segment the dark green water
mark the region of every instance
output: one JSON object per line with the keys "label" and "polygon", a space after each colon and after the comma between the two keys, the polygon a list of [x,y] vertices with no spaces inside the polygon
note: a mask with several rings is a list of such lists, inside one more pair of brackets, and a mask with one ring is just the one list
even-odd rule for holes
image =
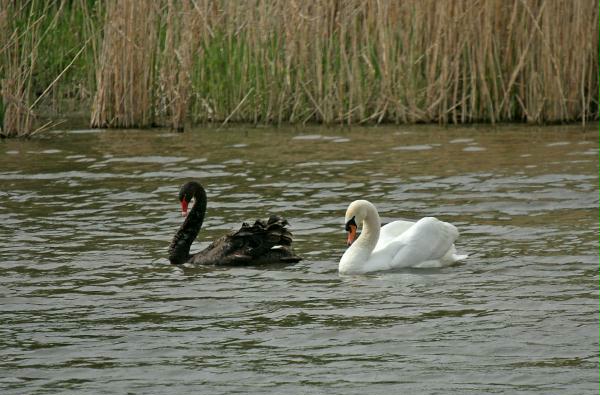
{"label": "dark green water", "polygon": [[[234,394],[484,394],[598,394],[598,131],[565,126],[541,128],[505,126],[498,128],[441,129],[425,127],[355,129],[321,128],[299,130],[261,129],[196,130],[182,135],[161,131],[78,131],[54,133],[31,141],[0,141],[0,392],[4,394]],[[345,247],[343,218],[347,203],[361,197],[376,203],[384,220],[433,216],[453,223],[462,231],[456,249],[471,256],[463,264],[449,268],[339,277],[336,265]],[[176,197],[179,185],[190,178],[203,181],[209,194],[208,219],[193,250],[244,222],[278,212],[290,220],[297,250],[306,260],[294,266],[226,269],[170,267],[166,259],[166,248],[181,219]]]}

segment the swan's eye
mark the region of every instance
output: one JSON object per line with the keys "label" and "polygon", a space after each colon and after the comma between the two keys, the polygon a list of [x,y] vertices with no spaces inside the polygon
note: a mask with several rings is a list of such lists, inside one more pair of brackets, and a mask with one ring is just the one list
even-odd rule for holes
{"label": "swan's eye", "polygon": [[357,225],[355,221],[355,216],[353,216],[350,220],[346,222],[345,229],[348,232],[350,232],[352,229],[353,226],[355,230],[357,227]]}

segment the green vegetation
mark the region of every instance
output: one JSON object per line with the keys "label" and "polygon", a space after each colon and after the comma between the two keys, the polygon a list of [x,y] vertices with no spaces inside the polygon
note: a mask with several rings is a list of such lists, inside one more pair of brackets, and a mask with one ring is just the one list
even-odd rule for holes
{"label": "green vegetation", "polygon": [[98,15],[103,9],[93,1],[48,1],[34,0],[18,2],[7,0],[0,0],[0,122],[3,136],[27,136],[52,126],[51,122],[41,126],[34,122],[40,112],[57,114],[78,111],[82,103],[88,103],[95,90],[95,72],[94,67],[101,26],[97,23]]}
{"label": "green vegetation", "polygon": [[548,0],[413,1],[335,0],[301,1],[261,0],[254,2],[235,1],[119,0],[104,3],[90,0],[28,0],[20,2],[0,0],[0,78],[2,82],[0,109],[4,135],[27,135],[51,126],[35,123],[36,113],[63,115],[78,112],[88,115],[93,127],[146,127],[161,124],[181,130],[185,121],[226,123],[230,121],[273,124],[315,122],[352,124],[388,122],[403,123],[425,122],[450,123],[527,121],[536,123],[598,120],[598,0]]}

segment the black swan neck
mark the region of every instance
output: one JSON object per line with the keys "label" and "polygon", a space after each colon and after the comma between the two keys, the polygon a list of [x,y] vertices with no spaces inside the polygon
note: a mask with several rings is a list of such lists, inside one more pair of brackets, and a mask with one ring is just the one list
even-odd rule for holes
{"label": "black swan neck", "polygon": [[207,199],[205,190],[200,184],[194,183],[194,190],[193,195],[195,202],[183,223],[174,236],[169,248],[169,259],[172,264],[182,264],[189,260],[190,254],[189,254],[191,246],[197,235],[203,223],[207,205]]}

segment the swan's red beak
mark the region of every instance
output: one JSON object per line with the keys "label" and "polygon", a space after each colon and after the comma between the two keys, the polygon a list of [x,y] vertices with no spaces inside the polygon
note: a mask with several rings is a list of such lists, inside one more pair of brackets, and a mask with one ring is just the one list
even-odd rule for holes
{"label": "swan's red beak", "polygon": [[185,217],[187,216],[188,206],[188,200],[187,202],[184,198],[181,202],[182,216]]}
{"label": "swan's red beak", "polygon": [[348,247],[352,245],[356,238],[357,232],[357,227],[354,225],[349,225],[348,237],[347,242]]}

